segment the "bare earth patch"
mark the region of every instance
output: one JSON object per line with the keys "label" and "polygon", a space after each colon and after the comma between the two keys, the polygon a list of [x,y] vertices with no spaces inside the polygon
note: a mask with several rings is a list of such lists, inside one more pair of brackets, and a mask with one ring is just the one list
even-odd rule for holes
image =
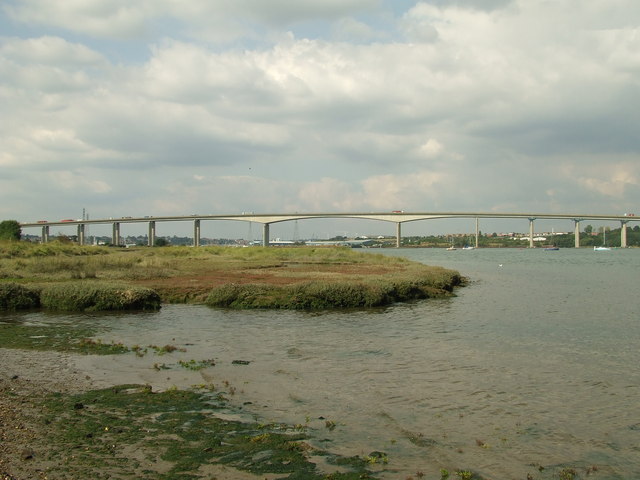
{"label": "bare earth patch", "polygon": [[181,275],[136,281],[135,283],[158,291],[162,298],[182,298],[197,301],[203,301],[213,287],[228,284],[253,284],[286,285],[321,280],[339,280],[360,279],[367,276],[381,276],[402,271],[400,267],[362,264],[323,264],[303,263],[301,264],[287,264],[256,268],[217,270],[193,272],[188,275]]}

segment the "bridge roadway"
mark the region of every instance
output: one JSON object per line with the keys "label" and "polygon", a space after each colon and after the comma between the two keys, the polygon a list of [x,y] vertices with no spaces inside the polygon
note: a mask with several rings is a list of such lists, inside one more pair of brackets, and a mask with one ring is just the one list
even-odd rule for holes
{"label": "bridge roadway", "polygon": [[112,243],[120,246],[120,224],[125,223],[148,223],[148,243],[151,247],[155,242],[157,222],[192,221],[194,228],[194,246],[200,246],[200,221],[215,220],[241,221],[263,224],[263,246],[269,246],[269,226],[274,223],[296,220],[314,219],[349,218],[373,220],[396,223],[396,246],[401,247],[401,227],[403,223],[425,220],[451,218],[475,218],[475,243],[477,248],[479,235],[479,219],[484,218],[499,219],[503,218],[516,219],[520,218],[529,220],[529,246],[533,249],[534,223],[535,219],[561,219],[574,221],[575,247],[580,248],[579,240],[580,222],[586,220],[619,221],[621,225],[621,247],[627,248],[627,236],[626,227],[628,222],[640,221],[640,217],[632,215],[603,215],[524,213],[464,212],[419,212],[413,213],[399,211],[380,213],[304,213],[282,214],[261,214],[201,215],[145,217],[127,217],[91,220],[87,219],[28,222],[20,223],[21,228],[41,227],[42,243],[48,242],[50,226],[77,226],[78,244],[85,244],[85,229],[87,225],[98,224],[112,224]]}

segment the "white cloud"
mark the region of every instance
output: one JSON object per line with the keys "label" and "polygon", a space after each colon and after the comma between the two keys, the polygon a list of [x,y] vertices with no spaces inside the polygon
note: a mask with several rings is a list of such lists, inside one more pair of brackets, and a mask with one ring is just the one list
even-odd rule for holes
{"label": "white cloud", "polygon": [[141,36],[144,32],[146,19],[155,12],[151,2],[143,0],[134,4],[126,0],[66,0],[62,2],[52,2],[45,0],[24,0],[4,6],[10,16],[19,21],[31,24],[47,25],[64,28],[76,32],[97,36],[115,38],[129,38]]}
{"label": "white cloud", "polygon": [[[61,193],[75,182],[100,196],[91,209],[139,209],[141,214],[190,213],[205,204],[210,211],[424,209],[430,206],[463,210],[487,208],[602,210],[629,208],[639,201],[638,169],[640,114],[634,100],[640,96],[640,35],[640,7],[630,0],[586,0],[579,9],[564,3],[490,0],[486,2],[454,1],[420,2],[391,19],[392,9],[385,0],[266,2],[255,0],[174,2],[169,0],[45,2],[41,0],[8,1],[2,10],[11,16],[12,36],[0,37],[0,103],[7,121],[0,123],[2,176],[27,189],[36,171],[51,172]],[[16,207],[31,217],[44,202],[23,198]],[[53,205],[72,205],[71,195],[62,194]]]}

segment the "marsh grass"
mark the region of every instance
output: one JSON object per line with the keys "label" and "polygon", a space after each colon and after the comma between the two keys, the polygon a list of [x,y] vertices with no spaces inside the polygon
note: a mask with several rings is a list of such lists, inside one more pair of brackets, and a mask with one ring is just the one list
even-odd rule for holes
{"label": "marsh grass", "polygon": [[[145,286],[161,293],[162,301],[172,303],[198,303],[235,308],[267,308],[312,309],[373,307],[396,302],[450,295],[454,287],[463,283],[459,273],[437,267],[428,266],[399,257],[355,251],[349,248],[274,248],[184,247],[123,249],[75,246],[67,244],[35,244],[15,242],[0,245],[0,278],[25,284],[34,284],[43,288],[56,284],[65,285],[52,290],[43,290],[43,307],[68,310],[77,307],[82,309],[129,308],[120,303],[123,295],[108,287],[109,295],[116,296],[108,300],[94,290],[93,286],[107,282]],[[150,308],[147,304],[141,303],[142,308]]]}
{"label": "marsh grass", "polygon": [[43,287],[40,296],[40,302],[42,307],[49,310],[64,311],[87,311],[134,310],[156,310],[160,308],[160,297],[156,292],[148,288],[107,283],[89,282],[67,282]]}
{"label": "marsh grass", "polygon": [[33,289],[14,283],[0,283],[0,311],[5,310],[13,311],[34,308],[38,307],[40,303],[38,292]]}
{"label": "marsh grass", "polygon": [[435,279],[427,277],[420,279],[404,278],[388,282],[378,278],[368,281],[318,281],[288,285],[242,284],[228,284],[212,289],[205,302],[208,306],[243,309],[261,309],[259,308],[317,310],[335,308],[366,308],[377,307],[394,303],[421,299],[450,296],[453,287],[460,284],[461,278],[453,271],[450,275],[440,275]]}

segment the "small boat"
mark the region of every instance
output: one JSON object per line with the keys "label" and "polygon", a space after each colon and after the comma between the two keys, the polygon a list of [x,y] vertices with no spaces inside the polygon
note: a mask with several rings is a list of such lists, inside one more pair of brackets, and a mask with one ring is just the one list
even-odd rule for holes
{"label": "small boat", "polygon": [[603,245],[601,246],[594,246],[594,251],[607,251],[611,250],[611,248],[606,246],[606,230],[607,229],[603,230]]}
{"label": "small boat", "polygon": [[544,249],[542,250],[546,251],[555,251],[559,250],[559,247],[555,246],[550,246],[542,248]]}
{"label": "small boat", "polygon": [[450,246],[445,250],[451,251],[456,250],[456,247],[454,245],[453,239],[451,236],[451,242]]}
{"label": "small boat", "polygon": [[472,250],[476,248],[473,246],[467,246],[469,245],[465,246],[461,249],[464,250]]}

